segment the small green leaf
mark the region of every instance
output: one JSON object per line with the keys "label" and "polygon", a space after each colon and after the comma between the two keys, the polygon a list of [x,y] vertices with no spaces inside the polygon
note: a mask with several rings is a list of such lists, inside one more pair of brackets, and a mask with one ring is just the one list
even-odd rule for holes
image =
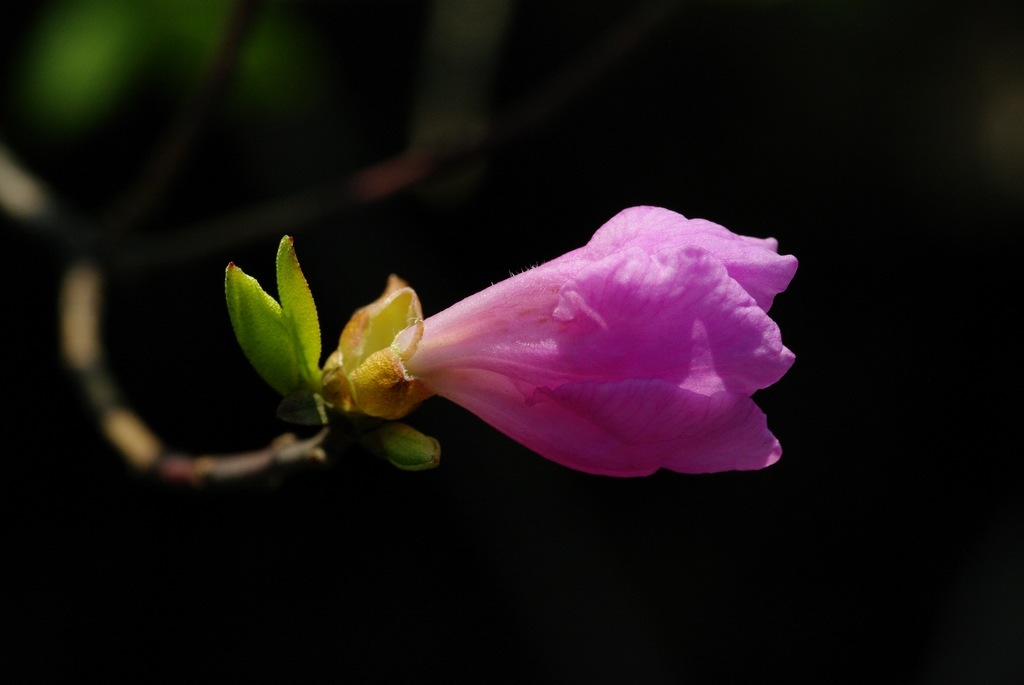
{"label": "small green leaf", "polygon": [[293,338],[285,324],[280,305],[262,289],[257,280],[247,275],[231,262],[227,267],[225,277],[225,292],[230,319],[237,339],[245,355],[260,376],[272,387],[282,395],[286,395],[303,385],[304,376],[296,361]]}
{"label": "small green leaf", "polygon": [[308,387],[318,387],[320,375],[321,338],[317,312],[313,298],[294,251],[293,239],[289,236],[284,236],[279,244],[276,261],[277,284],[281,307],[283,322],[291,337],[297,366],[299,371]]}
{"label": "small green leaf", "polygon": [[228,265],[225,277],[225,289],[230,318],[237,338],[246,356],[263,379],[281,394],[286,396],[300,390],[320,391],[321,375],[319,364],[321,349],[319,324],[314,301],[298,262],[290,236],[284,236],[279,244],[276,266],[277,281],[280,303],[267,294],[258,282],[233,264]]}

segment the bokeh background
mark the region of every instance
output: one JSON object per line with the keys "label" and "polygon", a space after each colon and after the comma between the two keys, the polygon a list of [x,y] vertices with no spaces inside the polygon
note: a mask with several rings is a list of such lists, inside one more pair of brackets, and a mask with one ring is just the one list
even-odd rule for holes
{"label": "bokeh background", "polygon": [[[1016,1],[695,1],[677,3],[633,49],[615,57],[584,88],[549,91],[538,124],[439,183],[294,225],[172,267],[120,271],[108,289],[106,332],[112,365],[134,406],[170,444],[195,452],[255,449],[289,428],[273,418],[277,397],[250,370],[234,341],[223,300],[223,268],[231,260],[270,285],[277,239],[292,232],[330,345],[353,309],[375,298],[391,271],[413,282],[429,314],[516,271],[580,245],[620,208],[647,203],[716,221],[739,233],[775,237],[802,265],[772,311],[798,361],[780,383],[756,395],[785,451],[781,462],[765,471],[619,480],[577,473],[547,462],[439,398],[419,409],[412,422],[443,442],[438,470],[408,474],[355,450],[327,469],[294,475],[272,491],[193,492],[138,480],[101,438],[58,359],[55,302],[63,250],[3,216],[5,299],[3,591],[1,665],[13,683],[98,673],[110,680],[546,683],[887,683],[913,685],[1024,682],[1024,474],[1022,468],[1019,332],[1024,222],[1024,18]],[[453,144],[481,130],[628,22],[642,3],[615,1],[372,2],[307,0],[262,5],[238,77],[159,212],[133,238],[155,236],[335,179],[410,147]],[[179,0],[49,0],[0,10],[0,136],[24,164],[83,214],[99,217],[127,191],[211,56],[228,4]]]}

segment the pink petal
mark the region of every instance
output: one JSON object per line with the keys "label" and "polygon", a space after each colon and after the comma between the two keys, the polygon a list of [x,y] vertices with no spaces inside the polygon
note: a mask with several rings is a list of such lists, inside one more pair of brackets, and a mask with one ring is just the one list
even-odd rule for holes
{"label": "pink petal", "polygon": [[476,372],[449,379],[437,391],[475,414],[516,441],[560,464],[590,473],[617,476],[643,476],[662,468],[687,473],[756,469],[775,463],[782,452],[778,442],[767,429],[765,416],[748,397],[723,392],[707,397],[658,380],[627,380],[614,383],[573,382],[554,389],[523,387],[500,375]]}
{"label": "pink petal", "polygon": [[585,248],[592,254],[606,254],[633,244],[651,252],[677,245],[695,245],[705,249],[723,263],[731,277],[739,283],[766,312],[770,307],[775,295],[785,290],[797,270],[797,260],[792,255],[777,255],[778,242],[772,238],[760,239],[737,235],[721,226],[702,219],[688,219],[682,215],[663,208],[643,206],[623,210],[600,228]]}
{"label": "pink petal", "polygon": [[619,251],[586,266],[562,288],[553,318],[570,324],[558,342],[559,364],[569,377],[597,380],[616,380],[630,378],[660,378],[705,395],[725,390],[749,394],[776,382],[793,363],[793,354],[783,346],[778,327],[710,254],[698,247],[667,249],[648,256],[635,247]]}
{"label": "pink petal", "polygon": [[[468,298],[451,310],[427,319],[421,347],[408,363],[409,372],[428,381],[438,373],[453,368],[486,370],[507,375],[530,385],[551,387],[576,380],[620,380],[630,378],[660,378],[705,395],[725,390],[747,394],[776,382],[793,363],[793,354],[783,346],[778,327],[713,257],[699,247],[676,247],[648,255],[638,247],[628,247],[596,261],[576,266],[577,272],[566,280],[562,267],[551,269],[546,264]],[[536,283],[546,273],[552,274],[565,285]]]}

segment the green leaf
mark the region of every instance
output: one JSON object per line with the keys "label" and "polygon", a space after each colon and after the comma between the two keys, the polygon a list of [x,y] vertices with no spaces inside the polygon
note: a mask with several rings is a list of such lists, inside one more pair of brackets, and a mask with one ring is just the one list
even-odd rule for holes
{"label": "green leaf", "polygon": [[317,312],[313,298],[294,251],[293,239],[289,236],[284,236],[279,245],[276,262],[277,283],[284,325],[291,336],[296,364],[307,386],[318,387],[320,375],[321,338]]}
{"label": "green leaf", "polygon": [[302,385],[302,375],[296,362],[292,337],[285,325],[280,305],[262,289],[257,280],[247,275],[232,263],[227,266],[225,277],[225,289],[228,311],[235,334],[244,354],[260,376],[272,387],[282,395],[286,395]]}
{"label": "green leaf", "polygon": [[298,262],[290,236],[284,236],[279,244],[276,267],[280,303],[264,291],[258,282],[232,263],[228,265],[225,277],[225,290],[229,314],[236,337],[245,355],[262,378],[283,396],[302,390],[319,391],[321,382],[319,359],[321,351],[319,323],[314,301]]}

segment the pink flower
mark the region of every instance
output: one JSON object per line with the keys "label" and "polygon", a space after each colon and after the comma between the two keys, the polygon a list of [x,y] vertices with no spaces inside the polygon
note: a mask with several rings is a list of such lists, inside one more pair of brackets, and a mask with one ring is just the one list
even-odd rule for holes
{"label": "pink flower", "polygon": [[583,247],[492,286],[402,332],[391,347],[402,352],[406,377],[467,409],[503,433],[553,461],[585,472],[618,476],[642,476],[662,468],[689,473],[761,468],[778,461],[782,447],[767,427],[766,417],[749,396],[779,380],[794,362],[794,354],[783,345],[777,324],[766,314],[775,296],[787,287],[797,268],[796,258],[777,254],[777,241],[736,235],[721,226],[656,207],[633,207],[616,215]]}

